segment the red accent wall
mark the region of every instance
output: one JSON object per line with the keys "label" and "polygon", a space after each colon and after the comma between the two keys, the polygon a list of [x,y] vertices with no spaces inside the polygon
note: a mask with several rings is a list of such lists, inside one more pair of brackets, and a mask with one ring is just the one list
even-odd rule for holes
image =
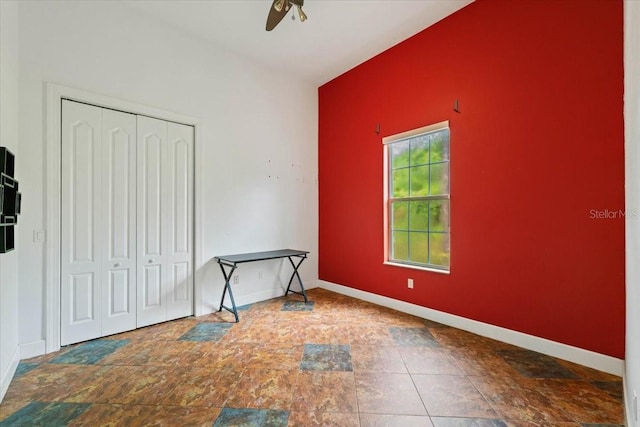
{"label": "red accent wall", "polygon": [[[320,279],[469,318],[619,358],[624,358],[624,217],[623,96],[623,5],[621,1],[511,1],[478,0],[442,21],[329,82],[319,88],[319,195],[320,199],[319,272]],[[444,120],[451,121],[451,275],[383,265],[383,158],[382,137]],[[414,278],[415,289],[407,289],[407,278]],[[454,99],[459,99],[460,113],[453,112]],[[374,133],[379,122],[381,135]]]}

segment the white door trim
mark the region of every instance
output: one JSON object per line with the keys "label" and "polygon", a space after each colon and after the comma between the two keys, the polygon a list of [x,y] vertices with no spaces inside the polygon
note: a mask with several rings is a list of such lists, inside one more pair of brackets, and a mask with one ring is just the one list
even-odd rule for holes
{"label": "white door trim", "polygon": [[60,279],[61,193],[61,99],[67,99],[97,106],[194,126],[195,157],[194,163],[194,315],[203,314],[202,298],[202,245],[201,226],[202,222],[201,205],[201,176],[202,148],[201,127],[199,119],[132,102],[52,83],[46,83],[46,190],[45,221],[47,233],[45,261],[45,352],[50,353],[60,349]]}

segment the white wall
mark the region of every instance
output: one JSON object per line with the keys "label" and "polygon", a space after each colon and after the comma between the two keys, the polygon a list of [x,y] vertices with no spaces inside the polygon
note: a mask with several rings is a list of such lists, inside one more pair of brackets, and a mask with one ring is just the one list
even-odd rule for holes
{"label": "white wall", "polygon": [[[14,155],[18,156],[18,85],[19,81],[18,64],[19,45],[18,36],[18,4],[13,1],[0,1],[0,145],[8,148]],[[0,402],[4,395],[17,366],[19,360],[18,339],[18,262],[19,244],[14,251],[0,255]],[[18,166],[15,177],[22,186],[23,171]],[[15,231],[19,233],[23,227],[21,217]]]}
{"label": "white wall", "polygon": [[[210,259],[216,255],[290,247],[309,250],[311,255],[301,268],[302,278],[310,283],[317,279],[317,91],[314,85],[291,79],[284,73],[257,67],[252,63],[167,27],[118,2],[21,2],[20,7],[20,112],[21,152],[30,154],[21,157],[23,204],[20,265],[20,342],[26,355],[41,352],[45,335],[45,254],[43,243],[33,241],[32,232],[46,227],[45,164],[45,82],[52,82],[170,111],[201,119],[200,157],[202,186],[196,195],[201,197],[202,227],[196,231],[201,238],[202,265],[196,266],[205,285],[204,304],[211,309],[219,303],[223,282],[219,267]],[[242,266],[239,270],[240,284],[234,288],[237,301],[242,304],[283,293],[278,287],[291,269],[280,261]]]}
{"label": "white wall", "polygon": [[624,31],[625,101],[624,111],[625,119],[625,152],[626,210],[636,215],[626,215],[626,362],[625,391],[627,415],[627,426],[632,427],[640,426],[637,402],[634,402],[634,395],[640,394],[640,261],[640,201],[640,25],[640,1],[628,0],[624,2],[624,15],[625,27]]}

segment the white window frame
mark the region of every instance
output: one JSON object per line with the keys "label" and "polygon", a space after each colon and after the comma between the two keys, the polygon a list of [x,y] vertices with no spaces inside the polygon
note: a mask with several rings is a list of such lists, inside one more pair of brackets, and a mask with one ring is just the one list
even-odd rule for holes
{"label": "white window frame", "polygon": [[[391,239],[390,230],[391,226],[390,221],[391,215],[390,211],[391,207],[391,201],[389,191],[390,184],[389,149],[389,145],[415,136],[427,133],[435,132],[440,130],[449,129],[449,120],[440,122],[382,138],[383,150],[383,202],[384,236],[384,259],[383,264],[399,267],[428,271],[445,274],[450,274],[451,266],[451,244],[450,242],[449,255],[450,259],[448,268],[442,268],[432,265],[400,262],[395,260],[390,259],[391,249],[390,250]],[[450,207],[450,192],[445,197],[449,202]],[[449,229],[449,240],[451,243],[451,232]],[[451,172],[449,168],[449,177]]]}

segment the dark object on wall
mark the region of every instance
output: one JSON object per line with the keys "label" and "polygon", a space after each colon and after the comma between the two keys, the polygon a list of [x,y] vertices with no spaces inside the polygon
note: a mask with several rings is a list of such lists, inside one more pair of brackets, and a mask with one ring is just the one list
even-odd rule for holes
{"label": "dark object on wall", "polygon": [[18,183],[14,178],[15,159],[13,154],[4,147],[0,147],[0,253],[4,253],[13,250],[15,246],[15,240],[14,227],[17,223],[17,216],[20,212],[21,195],[18,191]]}

